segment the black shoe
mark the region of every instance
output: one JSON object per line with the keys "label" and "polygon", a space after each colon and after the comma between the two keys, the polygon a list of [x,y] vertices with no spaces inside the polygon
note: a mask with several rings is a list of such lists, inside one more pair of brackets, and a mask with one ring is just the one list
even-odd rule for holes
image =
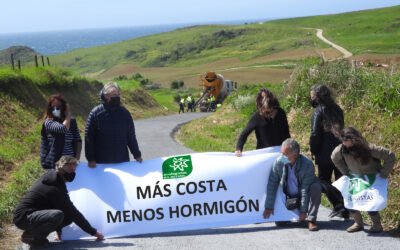
{"label": "black shoe", "polygon": [[330,218],[332,218],[341,214],[345,212],[346,211],[347,211],[344,206],[336,206],[328,216]]}
{"label": "black shoe", "polygon": [[21,237],[21,240],[22,242],[27,244],[32,247],[43,247],[49,244],[49,242],[47,238],[42,238],[40,239],[36,238],[31,234],[24,232]]}
{"label": "black shoe", "polygon": [[284,226],[285,226],[291,223],[290,221],[276,221],[275,224],[277,227]]}

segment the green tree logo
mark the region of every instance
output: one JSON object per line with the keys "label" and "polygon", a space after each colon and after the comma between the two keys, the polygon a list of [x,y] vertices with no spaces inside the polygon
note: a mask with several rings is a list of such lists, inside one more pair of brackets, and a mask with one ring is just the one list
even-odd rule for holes
{"label": "green tree logo", "polygon": [[376,177],[375,173],[371,175],[355,176],[350,177],[349,189],[349,193],[352,195],[354,195],[362,191],[367,189],[372,186],[375,181]]}
{"label": "green tree logo", "polygon": [[163,179],[171,179],[182,178],[187,176],[191,174],[193,167],[191,157],[190,155],[186,155],[182,156],[177,156],[169,158],[164,161],[162,166],[163,174]]}

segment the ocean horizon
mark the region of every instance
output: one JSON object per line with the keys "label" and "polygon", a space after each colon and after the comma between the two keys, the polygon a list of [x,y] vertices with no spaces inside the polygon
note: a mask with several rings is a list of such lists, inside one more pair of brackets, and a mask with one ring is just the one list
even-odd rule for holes
{"label": "ocean horizon", "polygon": [[[172,31],[181,28],[198,25],[207,25],[211,23],[201,23],[197,24],[190,23],[186,24],[175,24],[163,25],[141,26],[131,27],[109,28],[84,29],[80,30],[51,31],[8,34],[0,34],[0,50],[6,49],[12,46],[27,46],[33,49],[43,55],[51,55],[63,53],[80,48],[85,48],[104,45],[145,36]],[[238,21],[229,21],[218,23],[212,23],[218,25],[222,24],[231,25],[238,25],[248,23],[257,22],[261,20],[240,20]]]}

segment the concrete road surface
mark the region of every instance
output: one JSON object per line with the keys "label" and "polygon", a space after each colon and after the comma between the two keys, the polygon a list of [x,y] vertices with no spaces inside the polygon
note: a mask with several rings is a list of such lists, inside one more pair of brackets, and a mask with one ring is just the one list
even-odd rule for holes
{"label": "concrete road surface", "polygon": [[[366,232],[348,233],[344,231],[353,221],[328,221],[329,210],[321,206],[318,221],[321,230],[317,232],[309,232],[304,224],[294,223],[286,226],[278,227],[273,223],[254,224],[231,227],[169,233],[151,234],[120,238],[108,239],[100,242],[88,240],[57,242],[52,241],[47,249],[156,249],[163,249],[167,250],[184,249],[289,249],[299,250],[304,249],[358,249],[362,250],[373,249],[384,249],[393,250],[400,249],[400,239],[393,238],[386,233],[377,234],[369,236]],[[144,160],[164,156],[194,152],[175,142],[170,136],[173,129],[180,124],[208,115],[203,113],[184,113],[186,114],[167,116],[135,121],[136,130],[140,148],[142,152]]]}

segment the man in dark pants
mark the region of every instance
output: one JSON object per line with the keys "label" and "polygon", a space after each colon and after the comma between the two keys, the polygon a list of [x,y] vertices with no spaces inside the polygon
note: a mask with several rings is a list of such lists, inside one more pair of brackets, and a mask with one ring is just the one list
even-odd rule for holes
{"label": "man in dark pants", "polygon": [[21,237],[21,241],[31,246],[38,247],[48,244],[47,236],[53,231],[57,231],[57,239],[61,241],[61,236],[62,228],[74,222],[83,230],[89,234],[95,236],[97,240],[101,240],[105,237],[94,228],[90,224],[76,208],[70,200],[65,182],[72,182],[75,176],[75,171],[77,164],[77,160],[71,156],[62,156],[56,164],[56,169],[52,169],[46,172],[29,190],[21,200],[14,212],[13,221],[16,226],[24,231]]}

